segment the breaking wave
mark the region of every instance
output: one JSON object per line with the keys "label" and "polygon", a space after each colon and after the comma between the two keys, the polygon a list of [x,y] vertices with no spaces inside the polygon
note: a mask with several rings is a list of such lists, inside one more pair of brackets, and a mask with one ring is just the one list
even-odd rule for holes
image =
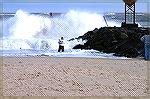
{"label": "breaking wave", "polygon": [[[1,39],[3,45],[0,46],[2,50],[19,49],[43,49],[56,50],[58,47],[58,40],[62,35],[65,39],[66,49],[71,49],[75,44],[79,43],[83,43],[82,41],[78,42],[79,41],[66,41],[68,40],[82,35],[88,31],[93,30],[96,28],[98,28],[106,26],[106,24],[104,20],[103,15],[97,13],[85,12],[73,10],[71,10],[68,12],[55,17],[45,16],[30,14],[27,12],[22,10],[18,10],[15,15],[14,17],[8,19],[3,22],[3,36]],[[119,24],[114,22],[108,22],[109,26],[119,26]]]}

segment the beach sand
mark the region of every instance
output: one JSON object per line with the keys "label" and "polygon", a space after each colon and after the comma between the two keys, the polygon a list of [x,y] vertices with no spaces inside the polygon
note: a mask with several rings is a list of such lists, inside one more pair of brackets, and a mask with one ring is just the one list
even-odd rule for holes
{"label": "beach sand", "polygon": [[3,95],[6,96],[143,96],[147,95],[147,61],[136,59],[117,60],[113,59],[103,59],[81,58],[54,58],[46,56],[41,57],[3,57]]}

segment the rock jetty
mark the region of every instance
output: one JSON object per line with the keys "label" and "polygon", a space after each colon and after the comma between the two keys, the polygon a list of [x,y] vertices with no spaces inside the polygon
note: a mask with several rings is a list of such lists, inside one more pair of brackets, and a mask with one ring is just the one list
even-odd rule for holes
{"label": "rock jetty", "polygon": [[148,34],[150,30],[150,28],[144,28],[140,27],[134,28],[116,27],[101,27],[100,29],[96,28],[92,31],[89,31],[83,35],[71,40],[80,39],[88,41],[82,45],[83,44],[79,44],[73,47],[73,49],[92,49],[97,50],[101,52],[108,53],[114,53],[114,55],[119,56],[123,56],[132,58],[134,57],[143,56],[144,54],[144,45],[140,38],[146,34]]}

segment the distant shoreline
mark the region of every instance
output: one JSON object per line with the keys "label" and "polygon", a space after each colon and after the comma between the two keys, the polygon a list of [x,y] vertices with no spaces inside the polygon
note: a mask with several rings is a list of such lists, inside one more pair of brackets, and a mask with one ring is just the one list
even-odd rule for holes
{"label": "distant shoreline", "polygon": [[[114,13],[109,12],[111,13],[96,13],[99,14],[103,14],[106,19],[109,20],[113,20],[111,21],[116,20],[121,20],[119,21],[124,20],[124,13],[122,12],[123,13],[112,12]],[[150,13],[136,13],[136,22],[150,22]],[[58,16],[62,14],[66,14],[64,13],[59,13],[55,12],[57,13],[53,12],[50,12],[46,13],[28,13],[30,14],[37,15],[46,16],[53,17]],[[0,13],[0,17],[3,16],[9,16],[13,17],[16,13]]]}

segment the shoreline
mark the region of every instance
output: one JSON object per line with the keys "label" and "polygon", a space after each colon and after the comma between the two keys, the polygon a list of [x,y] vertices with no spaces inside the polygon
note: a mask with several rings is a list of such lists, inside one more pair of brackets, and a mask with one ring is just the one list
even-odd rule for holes
{"label": "shoreline", "polygon": [[66,58],[64,59],[75,59],[73,58],[78,59],[85,59],[98,60],[116,60],[120,61],[118,60],[123,61],[127,60],[134,61],[142,61],[149,62],[143,58],[145,57],[130,58],[125,58],[127,57],[123,58],[118,59],[120,58],[100,58],[94,57],[96,58],[92,57],[73,57],[69,56],[71,57],[67,57],[63,56],[65,57],[61,57],[57,56],[59,57],[54,56],[42,55],[36,55],[34,56],[30,55],[32,56],[28,55],[26,56],[0,56],[0,60],[2,60],[4,58],[29,58],[27,57],[32,58],[57,58],[55,59],[59,58],[57,59],[61,58],[60,59]]}

